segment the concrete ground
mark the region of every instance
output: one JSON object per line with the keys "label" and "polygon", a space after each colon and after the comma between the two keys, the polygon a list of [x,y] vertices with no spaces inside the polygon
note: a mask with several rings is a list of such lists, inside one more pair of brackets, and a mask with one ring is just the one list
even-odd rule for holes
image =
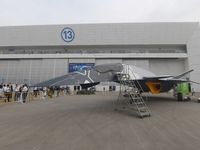
{"label": "concrete ground", "polygon": [[98,93],[94,95],[72,95],[49,99],[29,101],[24,104],[14,102],[3,104],[5,103],[0,103],[0,149],[3,150],[83,150],[159,150],[199,150],[200,144],[200,104],[193,100],[189,102],[178,102],[169,95],[165,94],[158,96],[150,95],[149,99],[147,104],[152,113],[152,117],[145,117],[144,119],[138,118],[134,111],[122,110],[115,111],[115,104],[119,93],[107,93]]}

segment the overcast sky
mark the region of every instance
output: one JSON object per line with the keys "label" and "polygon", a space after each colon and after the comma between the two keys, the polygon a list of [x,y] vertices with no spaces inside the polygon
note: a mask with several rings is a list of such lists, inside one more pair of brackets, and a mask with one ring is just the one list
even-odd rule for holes
{"label": "overcast sky", "polygon": [[0,0],[0,26],[30,25],[68,24],[103,23],[119,23],[142,22],[200,22],[200,0]]}

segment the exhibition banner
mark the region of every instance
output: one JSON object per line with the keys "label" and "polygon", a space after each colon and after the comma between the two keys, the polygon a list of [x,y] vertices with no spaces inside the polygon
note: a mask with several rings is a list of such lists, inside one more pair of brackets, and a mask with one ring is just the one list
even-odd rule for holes
{"label": "exhibition banner", "polygon": [[90,67],[94,66],[95,63],[69,63],[69,70],[67,71],[72,72],[81,70],[85,67]]}

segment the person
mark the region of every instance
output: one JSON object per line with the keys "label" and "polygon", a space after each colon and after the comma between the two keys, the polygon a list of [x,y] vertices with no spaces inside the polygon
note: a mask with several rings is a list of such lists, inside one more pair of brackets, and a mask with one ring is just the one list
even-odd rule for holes
{"label": "person", "polygon": [[46,97],[47,93],[47,88],[45,87],[43,87],[44,97]]}
{"label": "person", "polygon": [[13,87],[14,86],[10,83],[9,83],[10,95],[9,93],[10,99],[12,99]]}
{"label": "person", "polygon": [[66,89],[67,93],[65,94],[70,94],[70,87],[68,86],[66,86]]}
{"label": "person", "polygon": [[[4,94],[8,101],[9,103],[10,101],[10,91],[9,84],[6,84],[8,85],[3,87]],[[6,103],[6,100],[5,101]]]}
{"label": "person", "polygon": [[22,97],[23,94],[22,89],[23,91],[23,86],[20,86],[19,89],[19,96],[20,94],[19,99],[19,103],[20,101],[23,105],[23,95]]}
{"label": "person", "polygon": [[17,101],[19,101],[20,97],[20,93],[19,89],[20,91],[20,87],[17,83],[15,86],[15,90],[14,88],[15,92],[15,96],[14,100]]}
{"label": "person", "polygon": [[51,99],[54,93],[54,87],[52,86],[50,86],[49,91],[49,95]]}
{"label": "person", "polygon": [[0,99],[4,99],[5,102],[7,98],[4,96],[3,91],[3,87],[4,86],[0,85]]}
{"label": "person", "polygon": [[61,88],[61,90],[64,96],[65,94],[66,96],[66,89],[63,85]]}
{"label": "person", "polygon": [[60,87],[58,85],[56,88],[55,86],[56,93],[56,97],[59,97],[60,89]]}
{"label": "person", "polygon": [[45,100],[44,93],[45,92],[44,87],[41,87],[39,91],[40,91],[40,98],[41,100]]}
{"label": "person", "polygon": [[3,92],[3,87],[4,86],[0,85],[0,93]]}
{"label": "person", "polygon": [[195,88],[192,88],[192,96],[195,96]]}
{"label": "person", "polygon": [[34,87],[30,87],[29,90],[29,100],[33,100],[34,96]]}
{"label": "person", "polygon": [[37,97],[37,93],[38,89],[37,87],[33,87],[35,88],[33,89],[35,97]]}
{"label": "person", "polygon": [[22,91],[22,95],[23,103],[27,102],[26,101],[27,94],[28,90],[26,83],[25,85],[23,85]]}
{"label": "person", "polygon": [[3,91],[4,93],[7,89],[6,85],[3,85]]}

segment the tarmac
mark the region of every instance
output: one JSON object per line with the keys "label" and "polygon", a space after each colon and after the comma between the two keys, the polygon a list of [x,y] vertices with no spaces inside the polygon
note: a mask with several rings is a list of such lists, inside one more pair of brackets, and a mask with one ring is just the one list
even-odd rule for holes
{"label": "tarmac", "polygon": [[119,109],[115,112],[115,106],[118,96],[118,92],[111,92],[99,93],[99,92],[93,95],[69,95],[56,98],[49,98],[45,100],[38,100],[28,101],[23,104],[16,102],[5,103],[3,102],[0,103],[0,149],[3,150],[199,150],[200,144],[200,105],[195,98],[188,102],[179,102],[169,94],[153,95],[149,94],[147,104],[151,112],[151,117],[139,118],[134,111],[126,109]]}

